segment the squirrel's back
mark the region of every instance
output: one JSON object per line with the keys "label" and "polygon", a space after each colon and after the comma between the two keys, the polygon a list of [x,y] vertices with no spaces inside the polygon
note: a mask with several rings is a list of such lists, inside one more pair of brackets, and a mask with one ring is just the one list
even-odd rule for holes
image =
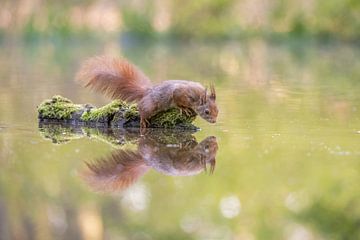
{"label": "squirrel's back", "polygon": [[113,99],[121,99],[127,101],[138,101],[142,99],[147,89],[151,87],[150,80],[135,66],[123,59],[119,59],[106,56],[97,56],[99,57],[94,57],[86,61],[82,66],[76,77],[77,81],[81,83],[84,86],[105,94]]}

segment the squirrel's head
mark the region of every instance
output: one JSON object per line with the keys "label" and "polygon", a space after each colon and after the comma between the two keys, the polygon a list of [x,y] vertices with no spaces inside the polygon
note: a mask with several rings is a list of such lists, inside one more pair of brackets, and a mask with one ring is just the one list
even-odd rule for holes
{"label": "squirrel's head", "polygon": [[216,95],[214,86],[211,83],[210,88],[210,93],[209,95],[206,88],[205,91],[203,95],[201,96],[200,103],[195,109],[195,110],[202,118],[211,123],[215,123],[217,118],[218,113],[218,109],[215,101],[216,99]]}

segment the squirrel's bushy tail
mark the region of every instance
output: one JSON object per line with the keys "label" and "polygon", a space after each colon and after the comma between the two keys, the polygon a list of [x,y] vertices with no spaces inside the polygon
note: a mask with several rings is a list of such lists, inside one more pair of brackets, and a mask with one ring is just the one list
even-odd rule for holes
{"label": "squirrel's bushy tail", "polygon": [[114,99],[119,99],[127,101],[138,101],[142,99],[146,91],[151,85],[150,80],[135,66],[124,59],[120,59],[106,56],[97,56],[86,61],[82,66],[76,77],[76,80],[86,87],[88,87],[98,92],[100,92]]}

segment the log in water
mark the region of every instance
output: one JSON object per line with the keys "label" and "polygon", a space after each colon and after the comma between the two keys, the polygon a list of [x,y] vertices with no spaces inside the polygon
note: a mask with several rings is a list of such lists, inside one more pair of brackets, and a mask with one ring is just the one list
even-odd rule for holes
{"label": "log in water", "polygon": [[[129,104],[119,100],[115,100],[105,106],[98,108],[90,104],[75,104],[70,100],[58,95],[51,97],[53,98],[43,101],[38,107],[38,117],[40,122],[51,123],[51,122],[94,127],[132,128],[139,128],[140,124],[140,118],[138,109],[136,104]],[[166,111],[158,113],[149,120],[150,123],[149,128],[165,128],[182,129],[195,130],[199,129],[191,123],[197,118],[195,112],[190,116],[186,115],[176,108],[173,108]]]}

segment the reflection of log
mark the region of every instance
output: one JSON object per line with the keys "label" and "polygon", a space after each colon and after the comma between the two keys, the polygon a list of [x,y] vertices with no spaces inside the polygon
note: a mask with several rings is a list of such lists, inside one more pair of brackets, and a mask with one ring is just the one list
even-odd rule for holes
{"label": "reflection of log", "polygon": [[[101,108],[97,108],[88,104],[75,104],[63,97],[59,96],[54,96],[51,100],[46,100],[38,106],[38,117],[40,122],[56,122],[71,125],[76,125],[94,127],[107,127],[130,128],[138,128],[140,120],[139,113],[136,105],[130,105],[122,101],[116,100]],[[197,115],[187,116],[182,113],[176,107],[163,112],[159,113],[150,119],[150,128],[166,128],[189,129],[196,130],[197,128],[192,123]]]}
{"label": "reflection of log", "polygon": [[[40,121],[39,126],[39,130],[42,136],[46,139],[50,139],[54,143],[60,144],[68,142],[72,140],[87,137],[100,140],[113,146],[120,146],[126,143],[135,143],[139,139],[140,133],[140,128],[100,128],[77,125],[58,122],[59,123]],[[196,130],[170,129],[152,128],[154,129],[146,129],[143,134],[152,136],[157,139],[157,141],[169,144],[178,144],[182,141],[192,139],[192,135]]]}

